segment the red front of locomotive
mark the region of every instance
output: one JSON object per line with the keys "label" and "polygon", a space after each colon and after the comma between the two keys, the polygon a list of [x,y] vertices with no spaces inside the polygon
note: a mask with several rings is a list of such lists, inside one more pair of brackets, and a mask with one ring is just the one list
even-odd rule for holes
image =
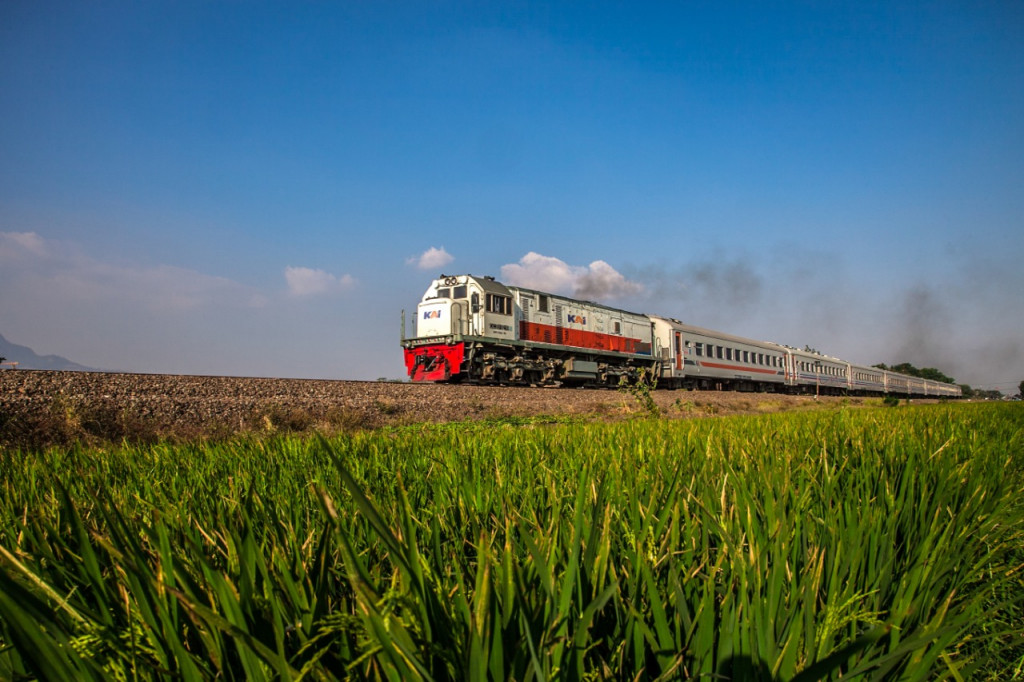
{"label": "red front of locomotive", "polygon": [[404,352],[405,366],[410,380],[417,382],[429,382],[448,381],[459,375],[464,357],[465,346],[463,342],[451,344],[438,344],[415,347],[405,347]]}

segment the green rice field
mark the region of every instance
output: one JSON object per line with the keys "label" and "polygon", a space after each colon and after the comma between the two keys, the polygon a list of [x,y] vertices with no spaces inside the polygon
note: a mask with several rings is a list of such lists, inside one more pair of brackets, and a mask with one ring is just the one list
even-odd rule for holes
{"label": "green rice field", "polygon": [[502,422],[408,427],[326,438],[277,437],[208,444],[72,448],[0,452],[0,680],[319,680],[346,679],[429,680],[818,680],[1024,680],[1024,405],[1001,403],[907,406],[690,420],[641,418],[615,423]]}

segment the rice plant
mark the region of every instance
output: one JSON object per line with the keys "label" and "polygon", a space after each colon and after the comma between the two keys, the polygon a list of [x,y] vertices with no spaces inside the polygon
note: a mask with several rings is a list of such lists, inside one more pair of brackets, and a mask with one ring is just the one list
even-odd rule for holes
{"label": "rice plant", "polygon": [[4,452],[0,462],[0,679],[537,679],[894,679],[1006,679],[1024,674],[1022,455],[1024,411],[1019,405],[953,405],[688,421],[640,420],[611,424],[422,426],[329,439],[284,438],[227,444]]}

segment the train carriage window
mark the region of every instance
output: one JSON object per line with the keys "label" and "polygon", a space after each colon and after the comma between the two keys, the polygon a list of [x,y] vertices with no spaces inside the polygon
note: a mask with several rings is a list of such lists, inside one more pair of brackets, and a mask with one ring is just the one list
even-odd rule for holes
{"label": "train carriage window", "polygon": [[614,324],[614,334],[621,334],[621,325],[620,321],[615,321]]}
{"label": "train carriage window", "polygon": [[539,298],[538,308],[539,312],[549,312],[549,305],[550,297],[542,294]]}
{"label": "train carriage window", "polygon": [[744,350],[743,353],[743,362],[748,363],[750,362],[749,353],[749,351]]}
{"label": "train carriage window", "polygon": [[725,359],[731,361],[733,358],[733,349],[731,348],[726,348],[725,351]]}
{"label": "train carriage window", "polygon": [[717,359],[723,359],[723,347],[721,346],[716,346],[716,355]]}
{"label": "train carriage window", "polygon": [[695,352],[696,356],[702,357],[703,355],[704,344],[701,342],[697,342],[695,345]]}

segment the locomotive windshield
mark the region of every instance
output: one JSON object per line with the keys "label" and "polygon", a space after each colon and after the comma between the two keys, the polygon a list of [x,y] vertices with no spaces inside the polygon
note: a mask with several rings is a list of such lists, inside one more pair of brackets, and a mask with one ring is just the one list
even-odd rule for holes
{"label": "locomotive windshield", "polygon": [[467,298],[467,285],[460,285],[453,288],[444,287],[437,289],[437,294],[436,298],[455,299],[463,299]]}

